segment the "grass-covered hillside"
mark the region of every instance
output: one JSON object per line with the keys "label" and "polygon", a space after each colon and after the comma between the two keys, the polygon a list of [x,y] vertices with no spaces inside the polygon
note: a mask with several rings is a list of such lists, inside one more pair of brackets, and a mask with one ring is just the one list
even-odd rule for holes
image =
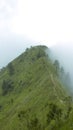
{"label": "grass-covered hillside", "polygon": [[73,128],[73,116],[72,99],[68,94],[68,93],[65,89],[67,88],[66,87],[62,81],[63,73],[63,68],[60,68],[57,59],[54,63],[46,53],[47,48],[49,53],[50,53],[49,49],[47,47],[43,46],[37,46],[35,47],[31,47],[30,49],[26,49],[26,51],[13,61],[6,66],[8,67],[3,68],[0,72],[0,130],[72,130]]}

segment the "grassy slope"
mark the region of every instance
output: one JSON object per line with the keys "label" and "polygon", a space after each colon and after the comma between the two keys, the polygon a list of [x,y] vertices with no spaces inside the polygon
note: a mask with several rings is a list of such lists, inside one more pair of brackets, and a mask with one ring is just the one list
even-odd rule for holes
{"label": "grassy slope", "polygon": [[[47,118],[46,114],[47,115],[49,111],[49,104],[52,103],[56,104],[63,110],[63,114],[62,115],[67,112],[67,105],[64,100],[67,95],[63,87],[56,74],[55,73],[55,69],[53,64],[52,63],[52,62],[45,53],[45,51],[47,48],[43,46],[40,46],[36,47],[32,47],[31,49],[27,49],[25,53],[24,53],[12,62],[14,70],[14,74],[13,75],[9,75],[9,72],[8,67],[1,71],[0,76],[0,86],[2,86],[3,79],[4,80],[11,80],[13,81],[14,89],[12,92],[10,92],[4,96],[2,94],[2,87],[0,87],[0,106],[2,106],[1,110],[0,111],[0,130],[27,130],[29,122],[36,117],[38,118],[40,123],[42,127],[41,129],[47,130],[51,130],[51,123],[50,125],[46,123]],[[70,130],[70,124],[67,126],[64,122],[63,127],[57,129],[65,130],[68,128],[68,130]],[[21,118],[23,119],[19,119],[19,116],[18,116],[20,112],[24,112]],[[33,130],[35,128],[31,129]]]}

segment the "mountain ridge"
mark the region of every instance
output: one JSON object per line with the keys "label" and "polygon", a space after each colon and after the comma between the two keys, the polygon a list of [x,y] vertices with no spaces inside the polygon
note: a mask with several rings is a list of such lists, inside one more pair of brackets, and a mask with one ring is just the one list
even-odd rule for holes
{"label": "mountain ridge", "polygon": [[[68,94],[65,89],[64,85],[61,81],[59,77],[59,72],[60,68],[57,67],[59,66],[56,66],[58,62],[54,63],[46,52],[48,48],[45,46],[34,46],[36,47],[27,48],[25,52],[18,57],[13,61],[8,64],[0,73],[0,100],[0,129],[3,130],[16,130],[14,129],[23,130],[55,130],[53,129],[59,130],[64,129],[62,130],[67,130],[62,128],[66,125],[65,124],[69,119],[70,113],[72,113],[72,99]],[[60,129],[59,126],[63,124]],[[50,50],[48,50],[49,52],[50,54]],[[67,119],[64,118],[67,117]]]}

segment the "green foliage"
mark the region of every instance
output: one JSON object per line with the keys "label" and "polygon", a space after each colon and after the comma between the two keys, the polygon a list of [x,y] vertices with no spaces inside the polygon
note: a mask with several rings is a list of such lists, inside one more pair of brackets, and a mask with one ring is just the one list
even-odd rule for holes
{"label": "green foliage", "polygon": [[56,60],[54,61],[55,73],[59,76],[60,65],[58,60]]}
{"label": "green foliage", "polygon": [[30,130],[42,130],[42,127],[38,119],[38,118],[35,117],[35,118],[30,121]]}
{"label": "green foliage", "polygon": [[0,111],[4,108],[2,107],[4,106],[0,105]]}
{"label": "green foliage", "polygon": [[[71,99],[66,92],[64,88],[65,88],[59,76],[61,76],[65,74],[62,73],[62,68],[61,70],[60,65],[56,60],[54,65],[51,59],[46,55],[46,51],[47,47],[43,46],[34,46],[36,47],[27,48],[25,52],[9,64],[0,74],[0,107],[1,105],[0,114],[0,130],[49,130],[65,130],[65,125],[69,124],[68,125],[68,129],[66,130],[69,130],[70,119],[72,123],[73,121],[73,114],[72,101]],[[69,123],[65,123],[68,121]]]}
{"label": "green foliage", "polygon": [[21,122],[22,123],[26,122],[28,130],[43,130],[41,129],[42,127],[40,123],[38,118],[36,117],[35,117],[31,119],[30,119],[29,115],[30,115],[29,111],[26,111],[22,110],[18,113],[18,117]]}
{"label": "green foliage", "polygon": [[60,64],[58,60],[55,60],[54,63],[54,67],[56,76],[60,79],[61,83],[63,83],[63,85],[67,87],[66,88],[71,94],[70,89],[72,88],[72,84],[71,79],[69,72],[65,72],[63,67],[60,67]]}
{"label": "green foliage", "polygon": [[2,95],[6,95],[7,93],[12,91],[14,87],[13,84],[14,83],[10,80],[3,80],[2,87]]}
{"label": "green foliage", "polygon": [[25,117],[26,117],[26,112],[22,110],[22,112],[21,110],[18,114],[18,118],[21,120]]}
{"label": "green foliage", "polygon": [[51,103],[49,106],[49,110],[50,109],[48,114],[47,115],[47,123],[50,123],[51,120],[60,120],[61,116],[62,116],[62,112],[61,108],[60,108],[55,104]]}
{"label": "green foliage", "polygon": [[8,67],[9,75],[13,75],[14,73],[14,68],[12,64],[13,63],[9,63],[7,67]]}

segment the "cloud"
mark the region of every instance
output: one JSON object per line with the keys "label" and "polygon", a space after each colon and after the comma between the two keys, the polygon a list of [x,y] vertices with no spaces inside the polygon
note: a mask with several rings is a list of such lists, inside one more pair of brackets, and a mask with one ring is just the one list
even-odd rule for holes
{"label": "cloud", "polygon": [[33,39],[37,41],[40,41],[47,44],[54,44],[58,42],[64,42],[73,41],[73,22],[72,15],[73,9],[72,4],[72,0],[65,0],[57,1],[59,0],[53,1],[55,0],[50,1],[46,0],[36,0],[38,1],[30,0],[18,0],[18,5],[17,7],[18,11],[18,15],[13,18],[11,26],[12,30],[13,31],[20,34],[24,34],[26,36],[31,37],[29,38]]}
{"label": "cloud", "polygon": [[[3,43],[9,46],[9,44],[16,44],[16,41],[10,42],[13,39],[10,37],[15,35],[17,39],[20,39],[20,37],[23,37],[27,39],[27,38],[35,42],[32,42],[32,45],[43,44],[49,46],[47,47],[52,46],[56,44],[62,43],[71,42],[72,44],[73,40],[73,20],[72,15],[73,9],[72,5],[73,1],[71,0],[60,0],[62,1],[56,0],[35,0],[0,0],[0,47]],[[9,38],[8,43],[4,40],[3,42],[3,39],[6,39],[7,36],[8,40]],[[21,44],[21,42],[19,43],[18,41],[18,44]],[[25,43],[26,45],[27,47],[27,43]],[[23,41],[22,44],[24,45]],[[14,36],[13,38],[15,39]],[[31,43],[30,44],[31,46]]]}
{"label": "cloud", "polygon": [[16,1],[18,0],[13,1],[15,0],[0,0],[0,39],[3,37],[5,37],[5,35],[8,35],[6,34],[11,32],[11,27],[10,29],[11,22],[13,18],[16,13],[16,4],[17,6]]}
{"label": "cloud", "polygon": [[2,0],[4,1],[0,1],[0,20],[5,19],[3,20],[11,18],[14,12],[14,7],[13,5],[12,7],[10,2],[7,1],[9,0]]}
{"label": "cloud", "polygon": [[51,48],[54,59],[58,59],[62,67],[63,66],[65,70],[65,71],[70,73],[72,81],[73,83],[73,59],[72,61],[73,57],[73,41],[72,43],[70,42],[65,42],[67,43],[63,42],[65,43],[57,43],[59,44]]}
{"label": "cloud", "polygon": [[60,0],[62,1],[54,0],[50,1],[46,0],[36,0],[38,1],[30,0],[2,0],[2,1],[0,0],[0,29],[1,31],[5,29],[6,30],[15,33],[19,35],[24,35],[24,37],[27,37],[37,42],[41,42],[44,44],[49,45],[47,46],[55,44],[59,42],[72,42],[73,40],[73,22],[72,15],[73,9],[72,4],[72,0]]}

